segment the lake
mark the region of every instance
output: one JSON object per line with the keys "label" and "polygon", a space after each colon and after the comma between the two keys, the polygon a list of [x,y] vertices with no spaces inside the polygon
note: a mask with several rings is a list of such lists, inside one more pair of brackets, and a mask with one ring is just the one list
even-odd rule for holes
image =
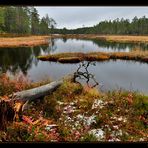
{"label": "lake", "polygon": [[[31,81],[38,81],[49,78],[53,80],[59,79],[63,76],[76,71],[80,64],[63,64],[45,61],[39,61],[36,57],[40,55],[53,54],[63,52],[91,52],[98,51],[111,52],[115,52],[119,51],[127,52],[131,51],[134,47],[140,47],[142,51],[148,49],[147,44],[112,43],[107,42],[103,41],[93,40],[88,40],[66,39],[52,39],[52,45],[46,46],[29,47],[17,48],[0,48],[0,69],[1,73],[5,72],[12,76],[16,74],[22,73],[27,76],[28,76]],[[110,90],[118,88],[129,90],[139,91],[148,94],[148,64],[138,62],[118,60],[115,61],[111,60],[106,62],[95,62],[95,65],[91,65],[87,68],[89,72],[95,75],[96,80],[99,82],[99,86],[101,90]]]}

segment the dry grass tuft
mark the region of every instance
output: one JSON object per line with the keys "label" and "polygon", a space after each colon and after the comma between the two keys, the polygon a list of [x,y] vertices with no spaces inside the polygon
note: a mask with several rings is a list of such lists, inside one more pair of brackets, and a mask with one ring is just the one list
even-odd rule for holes
{"label": "dry grass tuft", "polygon": [[66,58],[60,58],[59,57],[58,62],[63,63],[79,63],[81,60],[81,58],[77,57],[68,57]]}

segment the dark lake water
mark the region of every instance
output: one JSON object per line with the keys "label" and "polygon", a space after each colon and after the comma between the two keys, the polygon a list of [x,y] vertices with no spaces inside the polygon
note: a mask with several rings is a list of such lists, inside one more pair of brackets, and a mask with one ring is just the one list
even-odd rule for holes
{"label": "dark lake water", "polygon": [[[110,52],[123,51],[128,52],[135,47],[139,47],[143,50],[148,49],[147,44],[128,44],[112,43],[101,41],[91,40],[61,39],[56,39],[52,41],[52,45],[46,46],[31,47],[17,48],[0,48],[0,72],[6,72],[12,76],[16,74],[22,73],[29,77],[30,81],[38,81],[49,78],[53,80],[59,79],[63,76],[73,72],[77,70],[79,64],[63,64],[45,61],[40,61],[35,58],[39,55],[45,55],[49,53],[51,54],[63,52],[86,52],[101,51]],[[117,60],[117,61],[111,60],[106,62],[95,62],[96,66],[90,65],[88,68],[89,72],[95,75],[96,80],[100,83],[101,90],[110,90],[118,88],[122,88],[122,89],[139,91],[148,94],[148,64],[138,62]]]}

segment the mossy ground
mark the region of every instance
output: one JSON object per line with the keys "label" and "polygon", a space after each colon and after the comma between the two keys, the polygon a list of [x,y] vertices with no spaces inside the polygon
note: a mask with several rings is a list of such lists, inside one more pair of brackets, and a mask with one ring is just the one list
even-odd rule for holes
{"label": "mossy ground", "polygon": [[123,142],[130,141],[148,141],[148,133],[147,129],[148,121],[148,96],[135,92],[121,90],[109,91],[104,93],[95,88],[91,88],[87,86],[80,85],[82,84],[65,81],[55,92],[43,98],[30,103],[27,110],[24,111],[22,121],[10,123],[5,131],[0,131],[0,141],[5,141],[9,142],[13,141],[17,142],[38,141],[59,142],[70,141],[104,141],[102,142],[111,141],[119,141]]}

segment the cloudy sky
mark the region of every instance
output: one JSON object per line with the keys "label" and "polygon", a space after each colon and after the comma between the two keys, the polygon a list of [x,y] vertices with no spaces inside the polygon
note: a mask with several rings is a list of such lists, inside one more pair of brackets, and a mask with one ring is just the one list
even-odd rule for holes
{"label": "cloudy sky", "polygon": [[75,6],[71,7],[65,6],[67,7],[58,6],[60,7],[55,6],[49,7],[43,7],[39,6],[41,7],[36,7],[41,17],[45,16],[45,14],[47,14],[54,19],[57,23],[57,28],[61,28],[65,27],[69,29],[72,29],[82,27],[83,25],[87,27],[88,26],[93,26],[97,24],[101,21],[108,20],[112,20],[118,18],[122,18],[129,19],[131,20],[134,16],[141,17],[145,15],[147,18],[148,16],[148,7],[77,7]]}

